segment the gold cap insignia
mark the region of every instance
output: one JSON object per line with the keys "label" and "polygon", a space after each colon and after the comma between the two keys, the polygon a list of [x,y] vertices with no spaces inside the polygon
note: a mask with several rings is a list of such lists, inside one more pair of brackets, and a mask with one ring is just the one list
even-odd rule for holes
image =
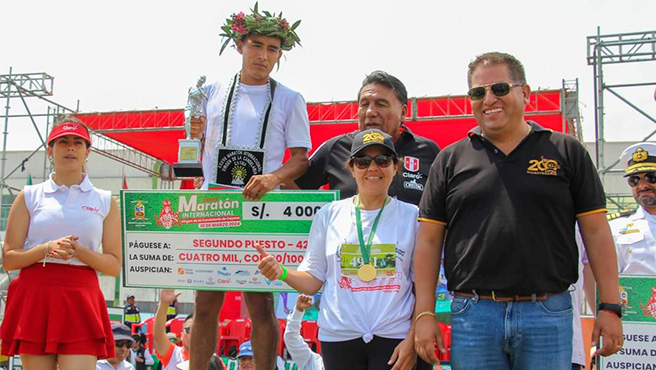
{"label": "gold cap insignia", "polygon": [[370,132],[372,133],[365,134],[363,137],[363,144],[366,144],[370,142],[383,143],[384,141],[384,137],[380,133],[374,132]]}
{"label": "gold cap insignia", "polygon": [[648,157],[648,152],[643,149],[642,147],[638,147],[634,153],[632,154],[632,158],[634,162],[640,162],[646,160]]}

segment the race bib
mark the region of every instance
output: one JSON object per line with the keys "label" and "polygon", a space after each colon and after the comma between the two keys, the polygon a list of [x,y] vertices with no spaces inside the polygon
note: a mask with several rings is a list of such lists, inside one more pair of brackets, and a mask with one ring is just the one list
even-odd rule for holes
{"label": "race bib", "polygon": [[[376,270],[376,279],[392,277],[396,275],[396,248],[395,244],[372,244],[370,255],[370,263]],[[345,276],[357,279],[357,274],[359,269],[364,263],[359,244],[342,244],[340,250],[340,269],[342,276]]]}

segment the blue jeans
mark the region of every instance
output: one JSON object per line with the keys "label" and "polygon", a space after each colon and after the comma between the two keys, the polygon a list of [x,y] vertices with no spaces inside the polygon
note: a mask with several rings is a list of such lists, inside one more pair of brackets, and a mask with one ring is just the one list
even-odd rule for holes
{"label": "blue jeans", "polygon": [[454,370],[469,369],[508,370],[539,369],[554,370],[571,368],[572,352],[572,307],[570,294],[567,292],[551,296],[545,301],[499,302],[459,296],[454,296],[451,306],[452,316],[452,332],[451,365]]}

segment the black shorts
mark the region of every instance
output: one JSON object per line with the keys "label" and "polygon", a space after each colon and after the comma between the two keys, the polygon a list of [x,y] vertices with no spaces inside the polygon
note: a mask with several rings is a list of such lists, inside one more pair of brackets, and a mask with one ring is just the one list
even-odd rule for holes
{"label": "black shorts", "polygon": [[[322,354],[325,370],[341,370],[345,369],[354,370],[378,370],[391,369],[392,365],[387,364],[394,351],[395,348],[403,339],[392,339],[375,336],[369,343],[365,343],[361,338],[340,342],[321,342]],[[425,363],[419,356],[415,370],[425,370],[432,369],[432,365]]]}

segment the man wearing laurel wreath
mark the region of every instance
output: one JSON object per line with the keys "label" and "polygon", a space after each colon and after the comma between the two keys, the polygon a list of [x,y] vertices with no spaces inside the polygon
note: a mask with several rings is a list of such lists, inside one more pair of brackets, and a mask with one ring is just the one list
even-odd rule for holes
{"label": "man wearing laurel wreath", "polygon": [[[206,190],[211,183],[243,187],[244,199],[256,200],[285,181],[292,181],[308,169],[308,151],[311,147],[308,117],[305,100],[300,94],[270,78],[271,71],[279,61],[283,51],[291,50],[300,40],[295,32],[300,20],[290,26],[286,19],[266,11],[259,12],[257,2],[251,14],[238,13],[231,16],[221,28],[225,39],[221,52],[233,41],[237,50],[242,56],[242,69],[226,82],[210,84],[204,88],[208,97],[203,106],[203,117],[191,119],[191,137],[201,139],[204,145],[202,163],[204,179],[201,188]],[[272,293],[245,292],[245,300],[252,322],[252,339],[256,368],[263,370],[274,369],[278,336],[278,325],[274,311]],[[196,297],[196,313],[191,338],[194,343],[190,360],[191,370],[205,370],[216,345],[218,316],[223,303],[224,293],[215,291],[198,291]],[[286,147],[292,156],[286,163],[282,163]]]}

